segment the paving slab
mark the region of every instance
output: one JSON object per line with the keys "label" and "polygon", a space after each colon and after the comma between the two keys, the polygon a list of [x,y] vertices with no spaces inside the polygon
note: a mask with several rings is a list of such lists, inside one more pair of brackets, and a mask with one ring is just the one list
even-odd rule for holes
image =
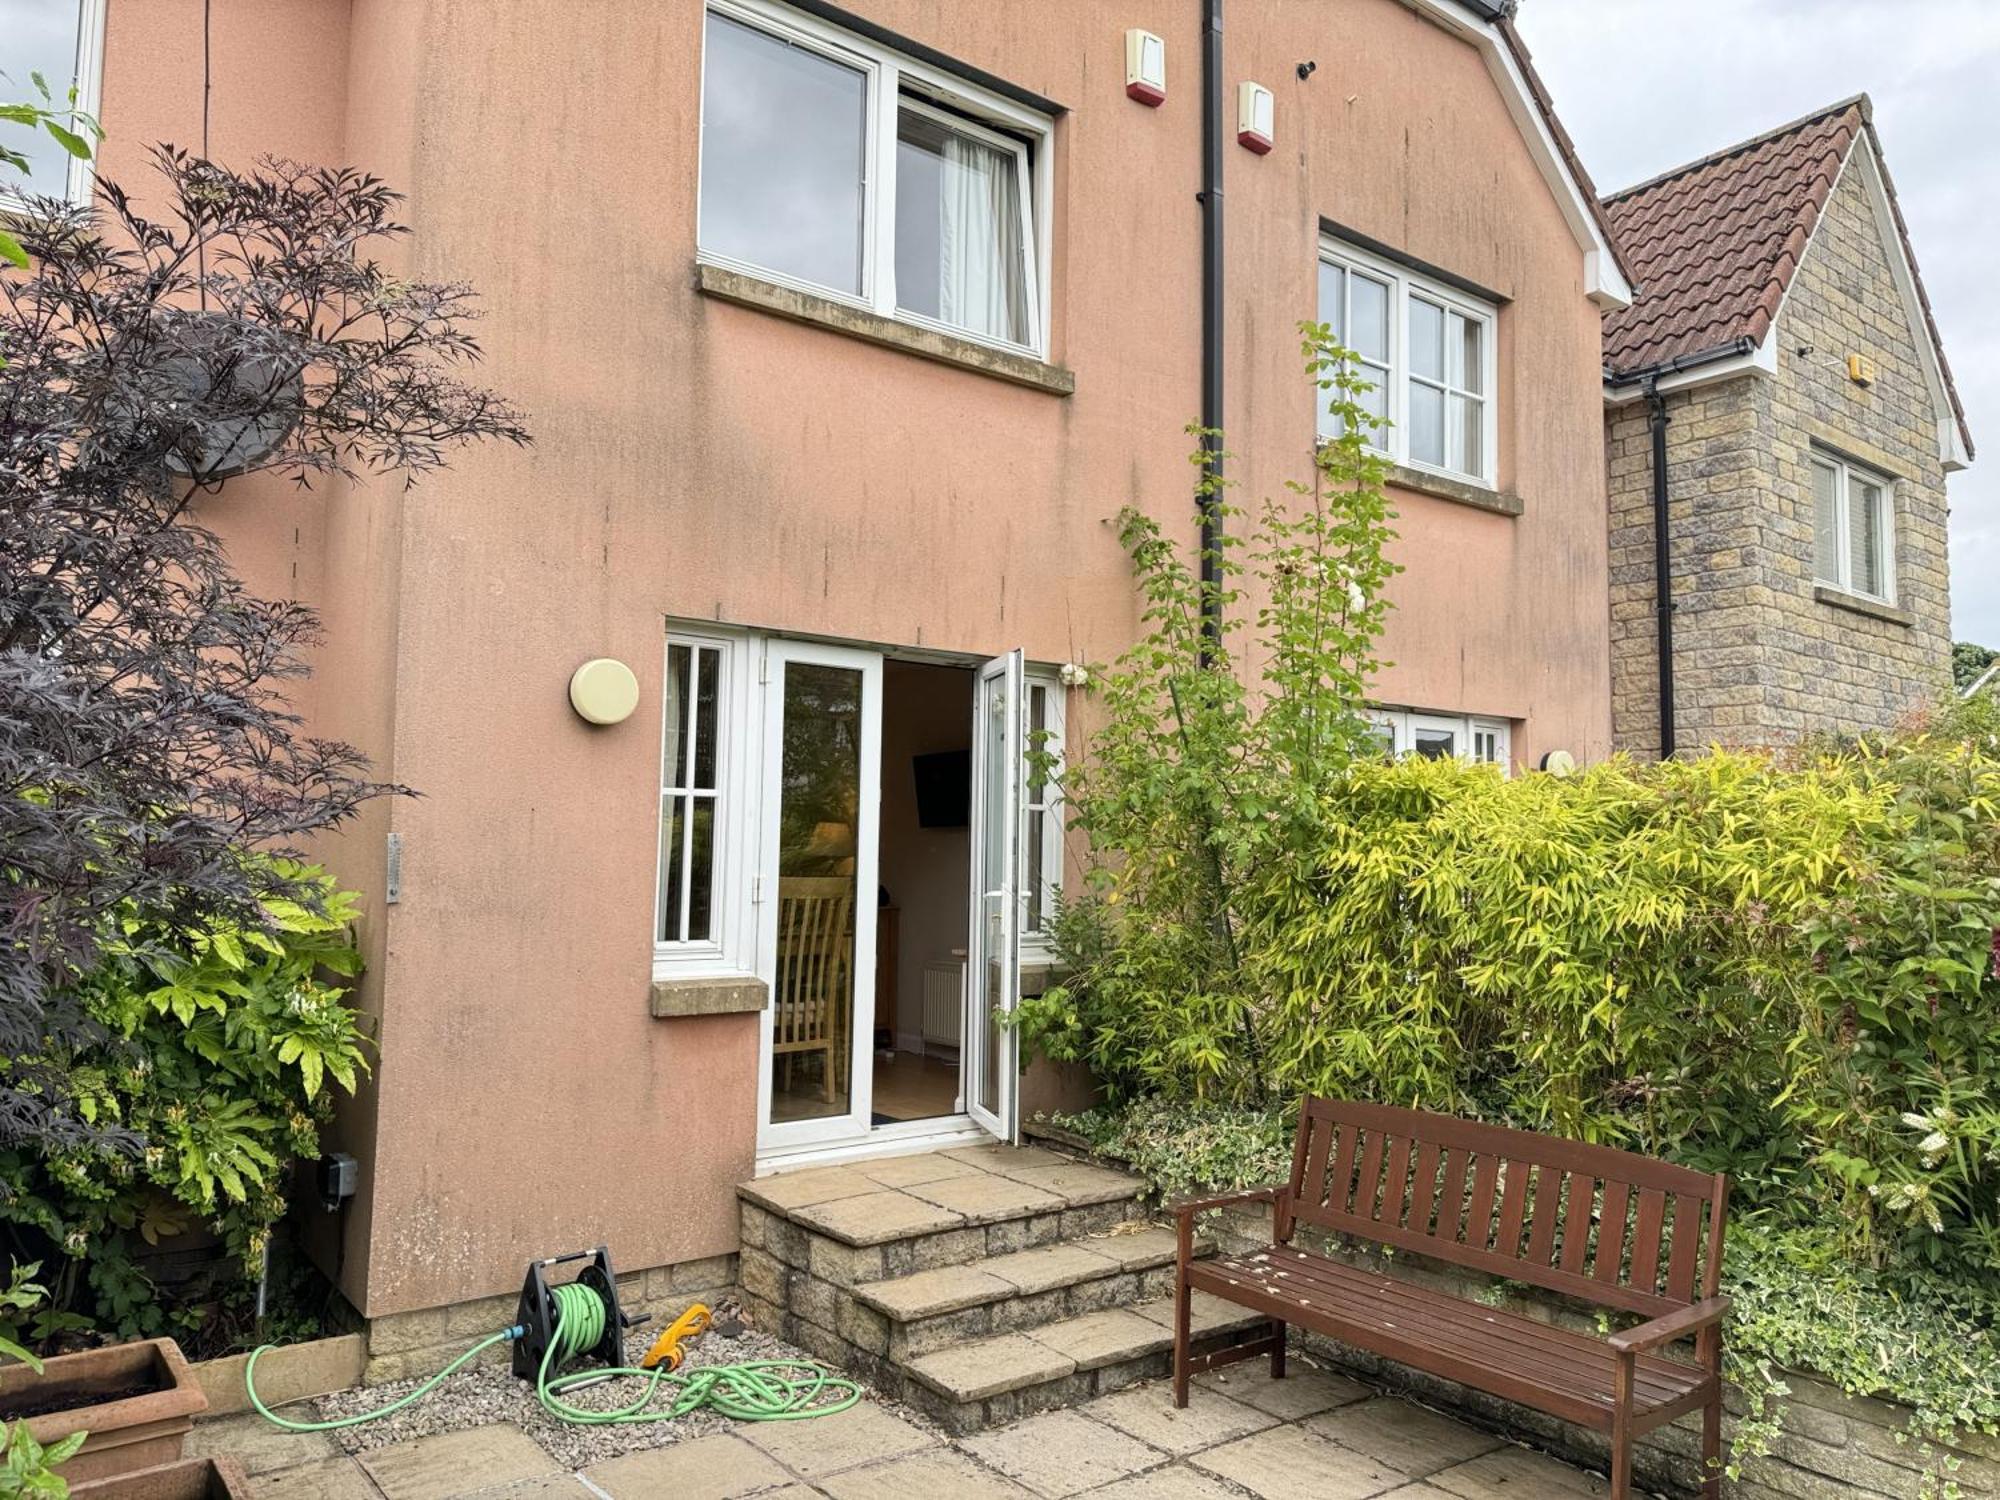
{"label": "paving slab", "polygon": [[521,1429],[510,1424],[497,1424],[456,1432],[423,1437],[364,1452],[356,1459],[387,1500],[445,1500],[516,1481],[543,1477],[560,1472],[554,1460]]}
{"label": "paving slab", "polygon": [[1096,1241],[1085,1243],[1061,1243],[1000,1256],[981,1263],[981,1270],[1008,1283],[1010,1288],[1024,1294],[1038,1293],[1117,1273],[1123,1268],[1120,1263],[1097,1248]]}
{"label": "paving slab", "polygon": [[846,1472],[822,1481],[819,1487],[834,1500],[1032,1500],[1032,1492],[999,1474],[985,1469],[966,1456],[943,1448]]}
{"label": "paving slab", "polygon": [[1292,1500],[1309,1494],[1316,1500],[1367,1500],[1403,1483],[1406,1478],[1391,1467],[1291,1425],[1282,1425],[1190,1456],[1189,1464],[1239,1485],[1265,1500]]}
{"label": "paving slab", "polygon": [[1109,1309],[1053,1323],[1029,1331],[1029,1337],[1073,1361],[1077,1369],[1093,1370],[1158,1351],[1169,1336],[1159,1325],[1126,1309]]}
{"label": "paving slab", "polygon": [[845,1411],[807,1421],[747,1423],[739,1434],[748,1442],[804,1478],[814,1479],[864,1464],[895,1458],[938,1445],[941,1440],[932,1432],[918,1426],[872,1402],[865,1401]]}
{"label": "paving slab", "polygon": [[1207,1386],[1236,1401],[1251,1405],[1282,1420],[1295,1421],[1369,1398],[1376,1393],[1360,1383],[1337,1374],[1304,1366],[1294,1353],[1284,1379],[1271,1379],[1265,1359],[1195,1376],[1196,1387]]}
{"label": "paving slab", "polygon": [[252,1491],[259,1500],[382,1500],[381,1493],[351,1457],[313,1459],[307,1463],[269,1472],[252,1480]]}
{"label": "paving slab", "polygon": [[977,1225],[995,1223],[1035,1214],[1057,1212],[1069,1205],[1061,1196],[1005,1176],[985,1173],[918,1185],[905,1190],[914,1198],[961,1216],[968,1223]]}
{"label": "paving slab", "polygon": [[1544,1497],[1599,1497],[1609,1494],[1609,1482],[1604,1476],[1571,1467],[1541,1453],[1510,1445],[1431,1475],[1426,1482],[1437,1491],[1461,1500],[1540,1500]]}
{"label": "paving slab", "polygon": [[738,1187],[739,1195],[781,1214],[786,1214],[795,1209],[878,1191],[881,1185],[847,1165],[806,1169],[761,1177]]}
{"label": "paving slab", "polygon": [[1190,1405],[1182,1410],[1173,1405],[1170,1381],[1138,1386],[1100,1399],[1081,1408],[1082,1413],[1165,1452],[1183,1455],[1239,1438],[1274,1425],[1278,1419],[1199,1387],[1190,1389]]}
{"label": "paving slab", "polygon": [[1242,1500],[1242,1491],[1183,1463],[1170,1465],[1091,1491],[1087,1500]]}
{"label": "paving slab", "polygon": [[675,1500],[729,1500],[793,1484],[793,1477],[768,1456],[733,1433],[718,1433],[665,1447],[633,1453],[584,1469],[582,1477],[613,1500],[650,1500],[654,1497],[671,1497]]}
{"label": "paving slab", "polygon": [[1144,1193],[1146,1185],[1143,1179],[1105,1168],[1081,1163],[1066,1163],[1054,1166],[1005,1166],[994,1169],[1003,1175],[1056,1194],[1074,1207],[1138,1198]]}
{"label": "paving slab", "polygon": [[988,1269],[1014,1257],[1003,1257],[982,1266],[969,1265],[945,1267],[878,1282],[862,1284],[853,1289],[858,1300],[895,1320],[906,1322],[956,1311],[1013,1296],[1015,1284]]}
{"label": "paving slab", "polygon": [[[881,1189],[870,1183],[871,1191],[803,1207],[789,1214],[794,1221],[851,1245],[874,1246],[909,1237],[957,1228],[966,1222],[963,1214],[901,1190]],[[929,1192],[949,1185],[942,1182],[920,1190]],[[988,1181],[984,1176],[969,1181]]]}
{"label": "paving slab", "polygon": [[[185,1439],[184,1455],[191,1458],[234,1456],[249,1475],[254,1477],[268,1472],[339,1455],[341,1451],[328,1433],[296,1433],[277,1428],[255,1413],[197,1421]],[[310,1419],[309,1413],[299,1419]]]}
{"label": "paving slab", "polygon": [[[1147,1225],[1135,1230],[1092,1236],[1077,1243],[1097,1254],[1115,1260],[1122,1269],[1134,1271],[1150,1269],[1173,1263],[1177,1253],[1177,1238],[1175,1229],[1158,1225]],[[1195,1246],[1197,1255],[1205,1255],[1213,1246],[1211,1241],[1198,1235]]]}
{"label": "paving slab", "polygon": [[1060,1500],[1166,1463],[1167,1455],[1133,1438],[1073,1411],[1056,1410],[967,1439],[963,1444],[984,1462],[1049,1500]]}
{"label": "paving slab", "polygon": [[[1240,1330],[1267,1323],[1268,1317],[1207,1293],[1196,1290],[1191,1296],[1190,1313],[1191,1336],[1197,1339],[1210,1334]],[[1175,1315],[1174,1298],[1170,1295],[1140,1304],[1133,1309],[1138,1314],[1161,1325],[1171,1333]]]}
{"label": "paving slab", "polygon": [[906,1371],[928,1388],[962,1403],[986,1398],[1063,1377],[1076,1369],[1074,1360],[1046,1345],[1018,1333],[971,1342],[908,1361]]}
{"label": "paving slab", "polygon": [[951,1148],[939,1153],[949,1158],[990,1172],[1001,1173],[1038,1167],[1053,1167],[1073,1164],[1074,1159],[1039,1147],[1017,1147],[996,1142]]}
{"label": "paving slab", "polygon": [[1302,1428],[1393,1467],[1408,1478],[1417,1479],[1499,1448],[1502,1440],[1411,1402],[1380,1396],[1303,1419]]}
{"label": "paving slab", "polygon": [[957,1177],[978,1174],[982,1168],[935,1151],[857,1164],[853,1169],[883,1187],[900,1188]]}
{"label": "paving slab", "polygon": [[540,1478],[523,1480],[493,1488],[472,1491],[467,1500],[596,1500],[594,1493],[573,1474],[559,1474]]}

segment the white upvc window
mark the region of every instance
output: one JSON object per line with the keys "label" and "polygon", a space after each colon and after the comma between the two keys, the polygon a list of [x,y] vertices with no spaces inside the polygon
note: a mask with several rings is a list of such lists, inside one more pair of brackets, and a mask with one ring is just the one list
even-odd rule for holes
{"label": "white upvc window", "polygon": [[[43,104],[31,78],[39,73],[49,92],[50,107],[62,112],[70,109],[70,90],[75,88],[75,109],[97,115],[106,0],[6,0],[0,9],[0,102]],[[88,201],[93,180],[91,162],[74,157],[44,131],[9,128],[7,145],[27,157],[30,171],[25,179],[0,169],[0,211],[21,206],[22,194],[64,198],[78,206]]]}
{"label": "white upvc window", "polygon": [[[1358,401],[1390,425],[1374,429],[1370,444],[1393,462],[1488,486],[1496,483],[1497,377],[1496,309],[1489,303],[1329,237],[1321,242],[1318,317],[1356,357],[1354,373],[1376,386]],[[1338,423],[1322,400],[1317,423],[1323,440],[1339,435]]]}
{"label": "white upvc window", "polygon": [[668,629],[663,694],[663,721],[654,948],[656,977],[748,972],[752,966],[753,915],[736,898],[744,890],[753,820],[748,805],[754,749],[749,743],[750,643],[742,636],[675,626]]}
{"label": "white upvc window", "polygon": [[1025,907],[1022,929],[1023,952],[1029,959],[1044,960],[1052,956],[1052,926],[1062,891],[1064,828],[1060,783],[1065,743],[1065,691],[1057,677],[1030,670],[1025,680],[1026,700],[1024,707],[1030,761],[1026,776],[1022,885]]}
{"label": "white upvc window", "polygon": [[1374,708],[1366,713],[1385,757],[1398,758],[1408,755],[1437,759],[1452,758],[1499,766],[1504,773],[1511,769],[1511,724],[1507,719],[1404,709]]}
{"label": "white upvc window", "polygon": [[1894,482],[1888,478],[1829,453],[1815,452],[1811,457],[1815,535],[1815,577],[1819,583],[1891,604],[1895,599]]}
{"label": "white upvc window", "polygon": [[1039,356],[1046,350],[1051,119],[1016,102],[773,0],[709,0],[705,24],[698,242],[701,259],[959,336]]}

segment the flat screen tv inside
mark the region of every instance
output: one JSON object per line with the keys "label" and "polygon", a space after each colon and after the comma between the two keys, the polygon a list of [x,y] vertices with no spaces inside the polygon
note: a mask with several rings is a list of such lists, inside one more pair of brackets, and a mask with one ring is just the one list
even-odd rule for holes
{"label": "flat screen tv inside", "polygon": [[971,770],[970,750],[957,750],[914,756],[912,762],[919,826],[926,828],[961,828],[969,825]]}

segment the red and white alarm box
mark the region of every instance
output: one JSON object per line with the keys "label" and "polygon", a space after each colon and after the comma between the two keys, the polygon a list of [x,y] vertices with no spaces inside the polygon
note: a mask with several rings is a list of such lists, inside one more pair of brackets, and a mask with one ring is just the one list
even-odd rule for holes
{"label": "red and white alarm box", "polygon": [[1151,107],[1158,107],[1166,98],[1165,44],[1162,37],[1135,27],[1126,32],[1126,90],[1129,97]]}
{"label": "red and white alarm box", "polygon": [[1274,146],[1274,96],[1268,88],[1251,81],[1244,81],[1238,87],[1238,140],[1241,145],[1259,155],[1268,153]]}

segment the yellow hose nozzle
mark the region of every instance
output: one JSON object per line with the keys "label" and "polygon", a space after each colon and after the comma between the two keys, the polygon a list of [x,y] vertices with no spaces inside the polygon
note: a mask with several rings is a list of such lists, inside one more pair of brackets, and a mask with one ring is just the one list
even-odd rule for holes
{"label": "yellow hose nozzle", "polygon": [[684,1360],[683,1342],[697,1338],[707,1330],[711,1322],[711,1312],[705,1304],[695,1304],[689,1308],[670,1326],[664,1330],[641,1361],[641,1368],[651,1370],[664,1364],[668,1371],[676,1371]]}

